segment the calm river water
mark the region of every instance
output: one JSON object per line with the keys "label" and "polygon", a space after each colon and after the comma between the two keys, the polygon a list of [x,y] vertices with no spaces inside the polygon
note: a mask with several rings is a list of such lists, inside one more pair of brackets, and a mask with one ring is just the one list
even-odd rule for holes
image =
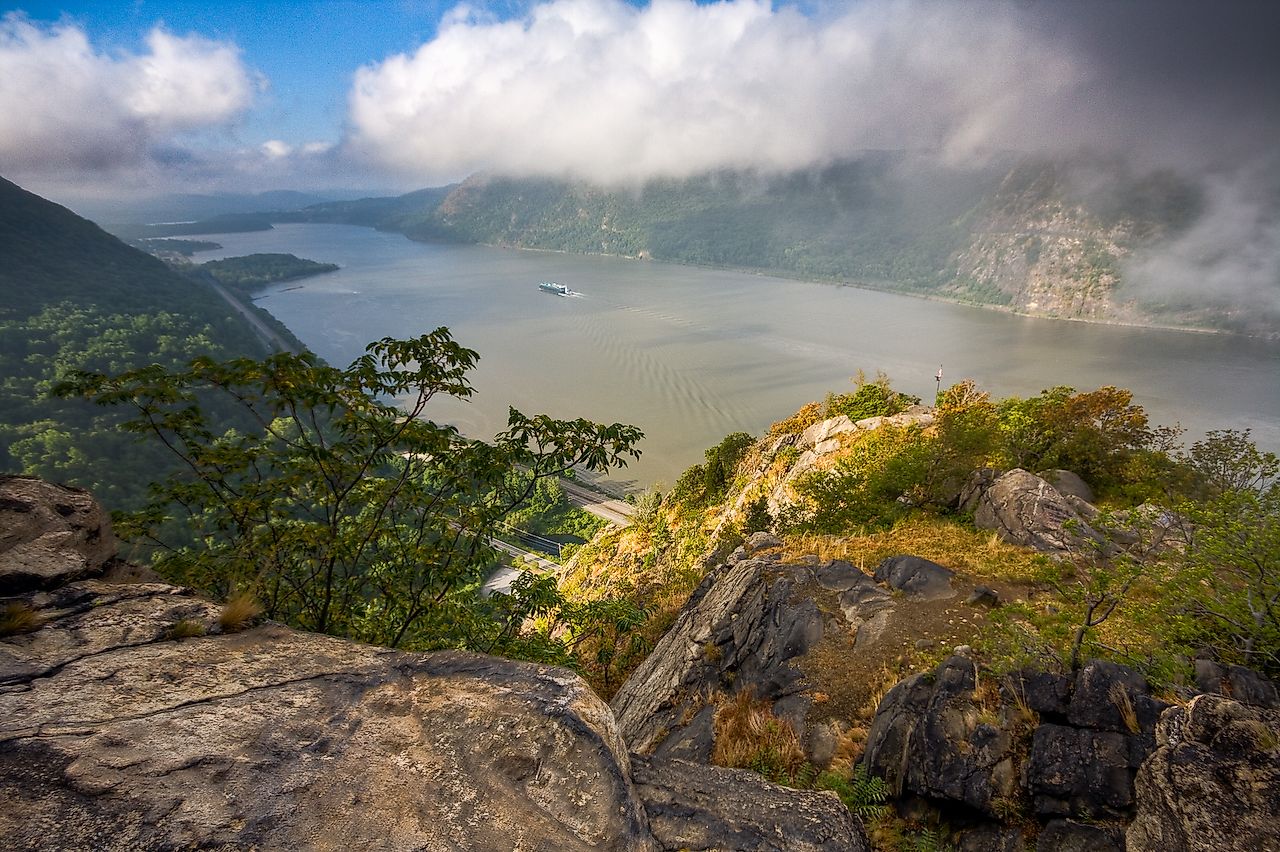
{"label": "calm river water", "polygon": [[[897,388],[931,400],[940,363],[948,384],[969,376],[995,395],[1029,395],[1054,384],[1090,389],[1109,384],[1130,388],[1156,424],[1180,422],[1194,436],[1212,428],[1251,428],[1260,446],[1280,450],[1280,344],[1219,336],[1034,319],[896,295],[726,271],[620,259],[466,246],[430,245],[352,225],[284,225],[267,232],[215,236],[224,249],[197,255],[198,260],[260,252],[283,252],[343,266],[338,272],[273,287],[258,300],[311,348],[333,364],[344,365],[359,355],[368,341],[385,336],[410,337],[445,324],[459,342],[482,355],[472,379],[478,393],[468,402],[444,401],[432,414],[477,438],[503,429],[508,405],[526,412],[632,423],[644,429],[643,456],[614,479],[620,485],[667,484],[730,431],[757,433],[828,391],[846,391],[856,371],[886,371]],[[558,281],[583,295],[566,298],[538,291],[539,281]]]}

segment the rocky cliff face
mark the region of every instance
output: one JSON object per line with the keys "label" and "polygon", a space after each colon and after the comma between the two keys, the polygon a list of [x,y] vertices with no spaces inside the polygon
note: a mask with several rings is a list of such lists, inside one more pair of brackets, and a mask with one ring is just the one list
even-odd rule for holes
{"label": "rocky cliff face", "polygon": [[1094,320],[1107,320],[1136,317],[1138,312],[1119,295],[1120,261],[1128,256],[1139,225],[1129,217],[1116,222],[1103,222],[1083,204],[1067,197],[1058,171],[1051,167],[1026,165],[1010,172],[972,224],[969,243],[952,257],[956,278],[942,290],[963,297],[1004,304],[1020,312],[1044,316]]}
{"label": "rocky cliff face", "polygon": [[109,567],[102,544],[111,533],[88,495],[23,477],[0,478],[0,570],[10,634],[0,640],[0,836],[10,849],[269,848],[311,849],[525,850],[796,849],[865,850],[861,828],[833,795],[788,791],[729,771],[646,760],[635,768],[610,709],[569,671],[461,653],[413,654],[368,647],[266,623],[236,632],[220,623],[223,607],[161,582],[118,582],[129,572]]}

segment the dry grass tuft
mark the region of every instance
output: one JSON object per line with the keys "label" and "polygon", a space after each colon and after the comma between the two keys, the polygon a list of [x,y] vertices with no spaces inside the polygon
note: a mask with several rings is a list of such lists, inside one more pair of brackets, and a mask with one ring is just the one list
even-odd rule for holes
{"label": "dry grass tuft", "polygon": [[1112,684],[1109,690],[1109,697],[1118,709],[1123,723],[1128,731],[1133,734],[1140,733],[1141,728],[1133,704],[1127,691],[1121,683],[1117,682]]}
{"label": "dry grass tuft", "polygon": [[1017,714],[1018,720],[1029,729],[1035,729],[1040,723],[1039,714],[1030,706],[1027,697],[1025,687],[1020,677],[1016,679],[1011,677],[1006,683],[1006,688]]}
{"label": "dry grass tuft", "polygon": [[165,638],[175,640],[198,637],[206,635],[207,629],[204,623],[196,619],[184,618],[171,625],[165,633]]}
{"label": "dry grass tuft", "polygon": [[235,633],[250,627],[263,614],[263,608],[252,594],[246,591],[236,593],[225,602],[218,618],[218,623],[224,633]]}
{"label": "dry grass tuft", "polygon": [[43,625],[44,619],[30,604],[23,602],[9,602],[0,609],[0,636],[8,636],[32,632],[38,629]]}
{"label": "dry grass tuft", "polygon": [[741,690],[731,697],[721,698],[714,719],[715,738],[711,762],[720,766],[751,769],[774,780],[794,775],[805,764],[805,757],[795,732],[790,725],[773,714],[771,702],[756,699],[751,690]]}
{"label": "dry grass tuft", "polygon": [[991,676],[983,677],[980,671],[975,676],[975,687],[973,692],[972,699],[979,712],[979,720],[994,725],[999,725],[999,712],[1003,705],[1003,698],[997,681]]}

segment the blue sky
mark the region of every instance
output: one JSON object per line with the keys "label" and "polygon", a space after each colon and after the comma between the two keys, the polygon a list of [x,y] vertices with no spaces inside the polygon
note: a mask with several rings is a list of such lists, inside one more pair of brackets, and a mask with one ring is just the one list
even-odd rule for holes
{"label": "blue sky", "polygon": [[193,191],[337,187],[407,189],[453,181],[476,172],[579,178],[613,184],[731,169],[785,171],[821,165],[871,149],[909,149],[962,165],[1008,149],[1054,155],[1085,150],[1158,164],[1239,169],[1271,156],[1280,133],[1280,62],[1271,40],[1280,27],[1280,3],[1179,0],[1073,0],[1069,2],[886,0],[475,0],[468,6],[437,0],[257,0],[140,0],[130,3],[63,1],[0,5],[0,114],[21,118],[0,123],[0,174],[38,190],[106,197]]}

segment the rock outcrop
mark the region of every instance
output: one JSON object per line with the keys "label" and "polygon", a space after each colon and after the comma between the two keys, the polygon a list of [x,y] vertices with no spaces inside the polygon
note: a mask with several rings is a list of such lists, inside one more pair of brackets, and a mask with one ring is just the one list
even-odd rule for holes
{"label": "rock outcrop", "polygon": [[1007,542],[1054,554],[1077,552],[1104,539],[1089,523],[1090,507],[1078,498],[1074,500],[1065,497],[1046,481],[1020,468],[1016,468],[998,477],[977,495],[972,486],[963,498],[973,508],[975,526],[995,531]]}
{"label": "rock outcrop", "polygon": [[[813,566],[785,565],[756,553],[749,556],[739,555],[709,572],[666,634],[616,694],[611,703],[624,736],[633,751],[645,753],[669,740],[668,751],[709,723],[709,715],[701,712],[711,694],[728,686],[752,689],[758,698],[791,705],[793,725],[801,731],[809,700],[804,696],[804,675],[795,661],[823,640],[829,621],[811,597],[795,594],[802,586],[815,583]],[[704,761],[709,760],[710,742],[704,748],[676,753]]]}
{"label": "rock outcrop", "polygon": [[100,573],[116,553],[116,542],[111,532],[108,516],[85,490],[48,483],[33,477],[0,475],[0,595],[50,587]]}
{"label": "rock outcrop", "polygon": [[5,641],[0,684],[0,833],[10,848],[140,848],[653,849],[642,804],[630,784],[628,754],[607,707],[576,677],[566,671],[459,653],[403,654],[267,625],[231,635],[165,639],[176,621],[211,625],[218,608],[168,585],[115,586],[88,580],[36,599],[47,622],[39,631]]}
{"label": "rock outcrop", "polygon": [[1127,832],[1128,852],[1275,852],[1280,849],[1280,711],[1248,706],[1220,696],[1200,695],[1184,707],[1171,708],[1160,721],[1156,734],[1158,747],[1141,768],[1137,777],[1137,813]]}
{"label": "rock outcrop", "polygon": [[1040,671],[997,679],[964,657],[951,657],[936,669],[904,680],[884,696],[868,736],[862,763],[870,773],[887,780],[896,799],[927,804],[946,814],[959,831],[960,847],[974,850],[1023,849],[1004,832],[1039,822],[1037,852],[1118,852],[1125,847],[1124,825],[1132,819],[1127,841],[1130,852],[1280,849],[1280,710],[1265,707],[1274,686],[1255,673],[1237,672],[1237,680],[1252,683],[1265,705],[1250,706],[1218,696],[1198,696],[1187,707],[1172,706],[1152,696],[1148,684],[1137,672],[1114,663],[1094,659],[1073,678]]}
{"label": "rock outcrop", "polygon": [[896,685],[882,700],[869,733],[862,763],[869,772],[886,780],[896,798],[906,794],[963,805],[994,818],[1002,802],[1012,802],[1019,793],[1020,768],[1016,763],[1014,717],[997,696],[985,707],[975,695],[979,670],[973,661],[953,655],[935,671],[913,676]]}
{"label": "rock outcrop", "polygon": [[[870,699],[883,667],[906,653],[924,634],[923,618],[947,631],[984,615],[988,608],[964,602],[957,577],[945,567],[911,555],[889,558],[877,573],[883,584],[847,561],[810,558],[783,563],[771,549],[781,542],[759,533],[725,562],[712,568],[653,651],[625,682],[611,703],[631,751],[708,763],[715,747],[715,715],[728,698],[746,691],[791,728],[809,761],[826,767],[851,720],[834,709],[860,706]],[[943,642],[954,637],[953,632],[935,636]]]}
{"label": "rock outcrop", "polygon": [[[936,418],[933,409],[927,406],[913,405],[897,415],[867,417],[854,422],[846,415],[838,415],[811,425],[797,436],[780,438],[767,455],[769,461],[784,446],[794,447],[798,454],[793,461],[769,487],[767,504],[769,512],[776,516],[795,503],[790,485],[804,474],[827,465],[854,435],[887,427],[930,426]],[[743,496],[754,491],[751,487],[742,490]],[[757,479],[764,471],[756,471]]]}
{"label": "rock outcrop", "polygon": [[634,766],[613,714],[582,680],[567,670],[456,652],[416,654],[371,647],[265,623],[235,632],[219,624],[223,607],[165,583],[56,579],[103,569],[112,556],[97,543],[111,540],[105,517],[85,494],[20,479],[21,497],[9,497],[0,518],[0,568],[16,579],[0,606],[27,613],[26,631],[0,638],[0,833],[5,849],[175,849],[654,850],[679,848],[830,849],[864,852],[862,828],[835,797],[780,788],[748,774],[646,759]]}
{"label": "rock outcrop", "polygon": [[1063,839],[1060,845],[1042,845],[1040,849],[1068,849],[1089,831],[1071,827],[1078,821],[1125,820],[1134,812],[1134,774],[1155,745],[1153,734],[1157,718],[1167,706],[1151,697],[1146,681],[1130,669],[1108,662],[1092,661],[1073,679],[1044,672],[999,680],[964,657],[951,657],[936,670],[901,681],[883,698],[868,736],[863,762],[868,771],[887,780],[896,796],[920,797],[963,821],[1000,821],[1018,812],[1056,826],[1049,836]]}

